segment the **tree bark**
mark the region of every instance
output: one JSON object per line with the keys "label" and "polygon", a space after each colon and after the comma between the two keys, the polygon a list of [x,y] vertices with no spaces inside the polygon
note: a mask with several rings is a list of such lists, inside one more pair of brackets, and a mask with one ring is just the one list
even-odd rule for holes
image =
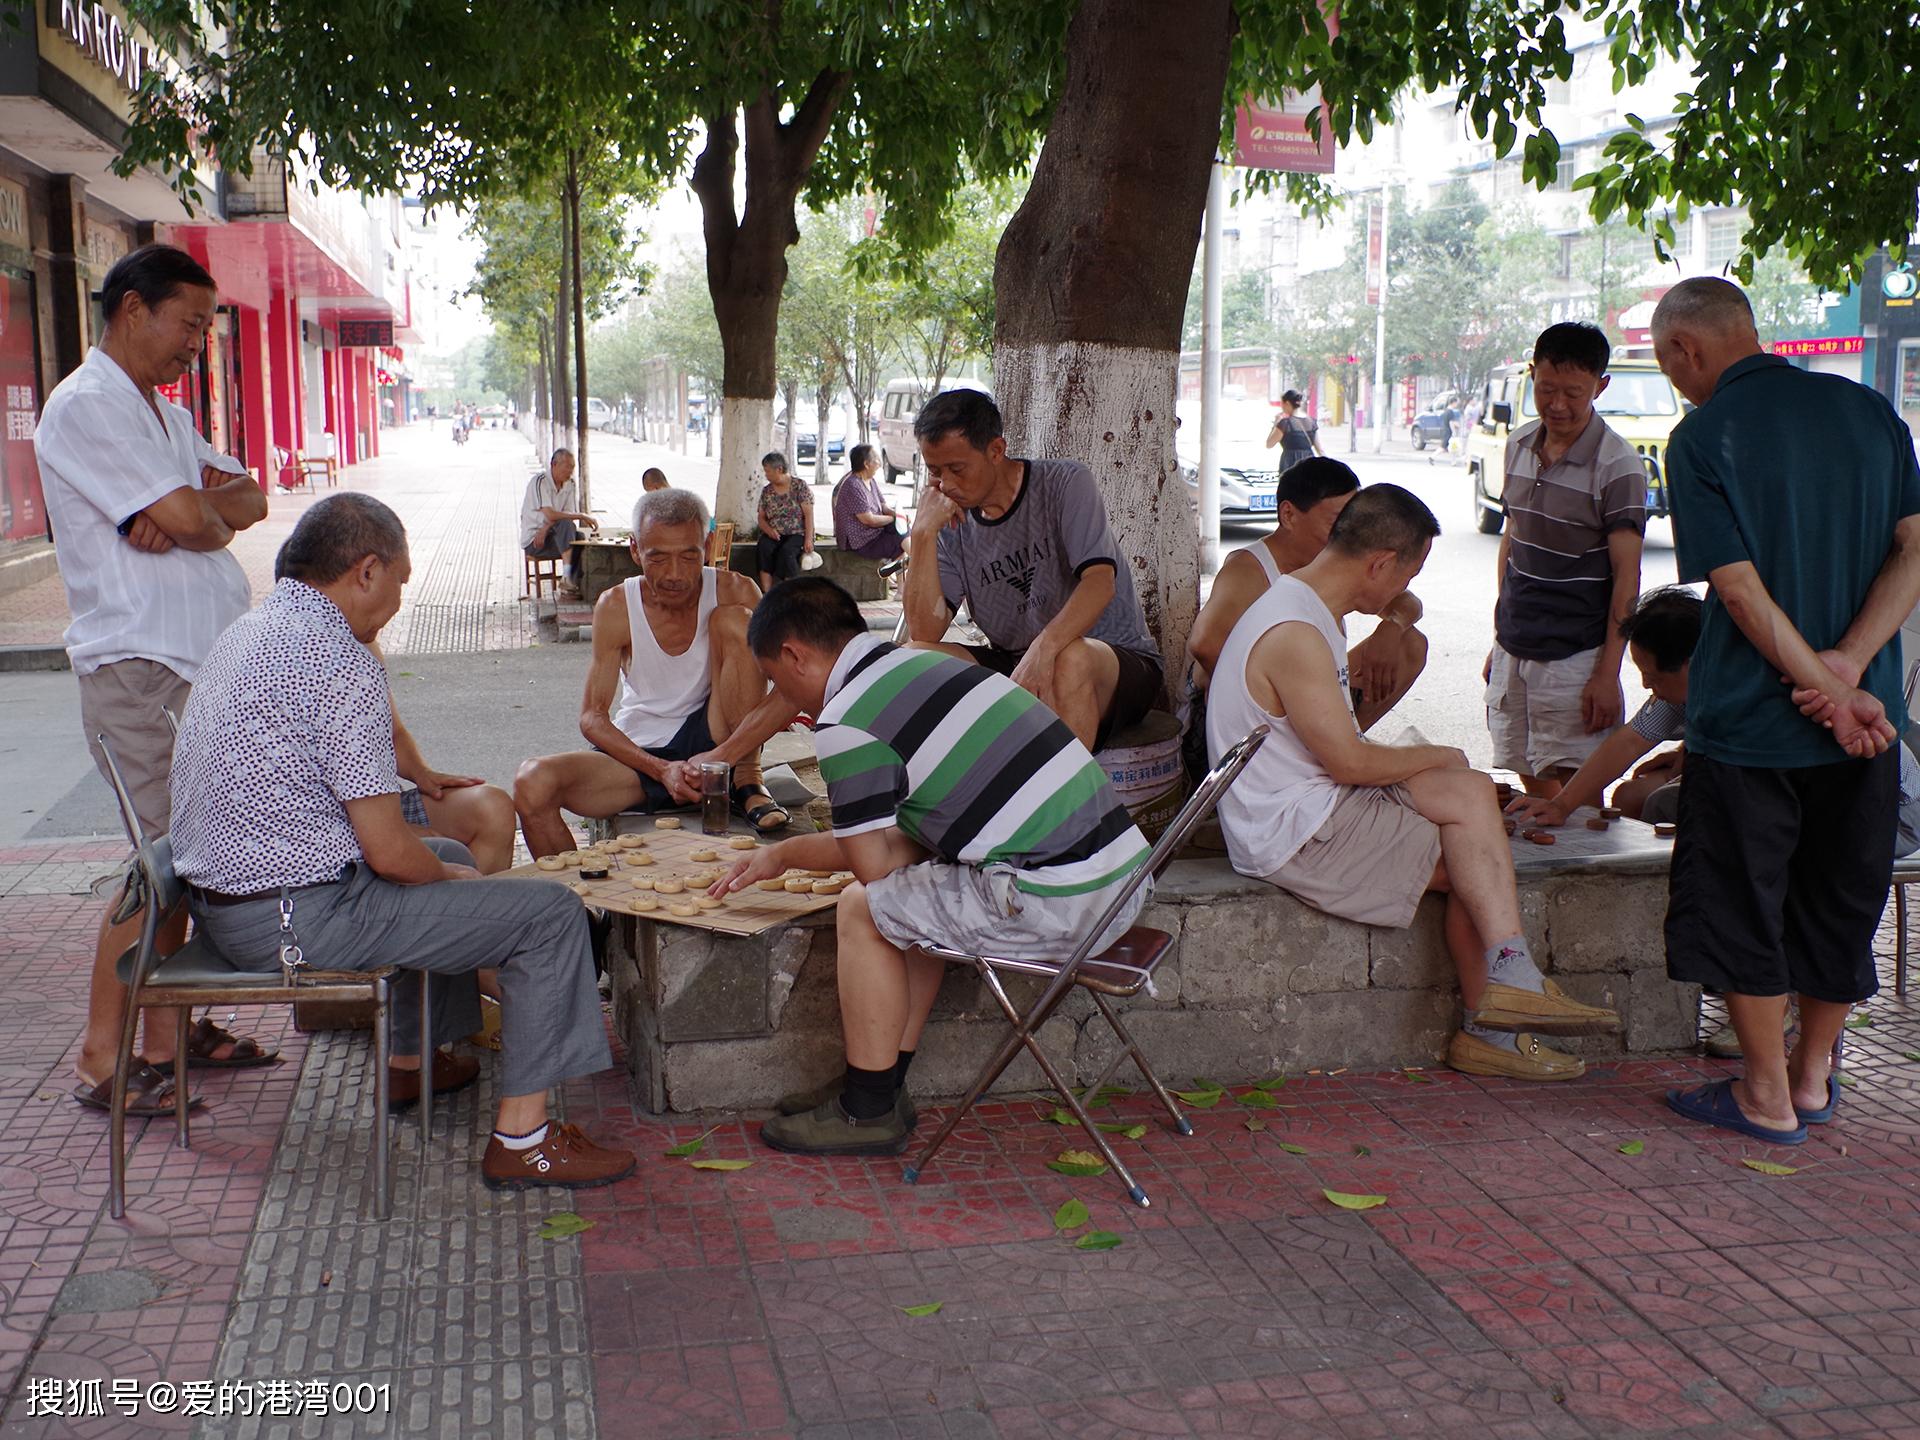
{"label": "tree bark", "polygon": [[1175,402],[1182,322],[1209,175],[1222,127],[1225,79],[1236,23],[1230,0],[1192,0],[1176,6],[1137,0],[1082,0],[1068,31],[1065,83],[1028,194],[1001,239],[996,258],[995,384],[1014,453],[1080,459],[1094,469],[1121,553],[1128,557],[1149,627],[1161,646],[1171,690],[1179,695],[1187,639],[1198,607],[1199,539],[1195,508],[1173,453]]}
{"label": "tree bark", "polygon": [[565,188],[574,331],[576,460],[579,478],[579,504],[582,511],[590,514],[588,458],[588,385],[586,352],[581,224],[581,186],[578,152],[570,147],[567,154],[566,183]]}
{"label": "tree bark", "polygon": [[[768,447],[776,379],[776,346],[779,304],[787,273],[786,251],[800,238],[794,206],[850,78],[846,71],[822,70],[789,120],[781,122],[778,92],[770,85],[739,114],[724,112],[707,116],[706,143],[693,168],[691,185],[701,204],[708,282],[723,347],[721,461],[715,515],[734,521],[744,534],[755,523],[751,503],[759,456]],[[743,115],[745,132],[745,206],[735,213],[734,181]]]}

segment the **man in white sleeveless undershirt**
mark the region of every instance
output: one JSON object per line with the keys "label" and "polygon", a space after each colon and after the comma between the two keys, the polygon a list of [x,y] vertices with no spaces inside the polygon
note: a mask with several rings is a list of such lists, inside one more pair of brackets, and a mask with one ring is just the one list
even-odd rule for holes
{"label": "man in white sleeveless undershirt", "polygon": [[1367,925],[1406,929],[1428,891],[1446,894],[1446,941],[1457,972],[1468,1019],[1448,1050],[1448,1064],[1466,1072],[1540,1080],[1571,1079],[1584,1071],[1581,1060],[1542,1046],[1537,1034],[1579,1034],[1618,1029],[1615,1012],[1573,1001],[1538,971],[1521,926],[1511,851],[1491,779],[1450,746],[1376,744],[1361,734],[1354,713],[1344,626],[1347,614],[1385,612],[1421,569],[1440,526],[1425,505],[1402,487],[1382,484],[1361,489],[1344,507],[1319,555],[1293,574],[1279,576],[1234,626],[1218,656],[1208,697],[1208,747],[1216,758],[1260,724],[1272,734],[1218,805],[1223,834],[1235,870],[1282,888],[1316,910]]}
{"label": "man in white sleeveless undershirt", "polygon": [[[747,621],[761,594],[752,579],[706,564],[708,516],[704,502],[688,491],[671,488],[645,493],[635,507],[632,549],[644,573],[601,595],[595,606],[592,653],[579,726],[592,749],[531,759],[520,766],[513,791],[528,849],[537,857],[569,849],[575,843],[561,811],[603,818],[629,810],[676,809],[690,799],[683,785],[669,784],[668,773],[678,763],[713,750],[766,697],[767,683],[746,643]],[[734,807],[762,831],[780,829],[790,818],[763,788],[757,752],[734,766],[731,785]]]}

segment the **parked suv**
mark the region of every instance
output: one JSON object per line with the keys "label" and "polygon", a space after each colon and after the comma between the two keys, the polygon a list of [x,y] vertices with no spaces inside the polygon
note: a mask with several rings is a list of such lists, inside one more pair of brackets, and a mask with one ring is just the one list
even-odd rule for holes
{"label": "parked suv", "polygon": [[[882,391],[876,434],[882,460],[884,481],[892,484],[904,473],[912,475],[916,494],[921,476],[918,445],[913,433],[914,420],[930,393],[926,382],[910,378],[890,381]],[[987,386],[969,379],[949,379],[942,383],[944,389],[972,389],[991,394]]]}
{"label": "parked suv", "polygon": [[[1664,458],[1668,438],[1687,408],[1680,395],[1650,359],[1615,359],[1609,363],[1610,383],[1595,401],[1596,412],[1642,456],[1648,475],[1647,510],[1650,519],[1668,515]],[[1466,453],[1476,507],[1477,528],[1484,534],[1499,535],[1504,525],[1504,455],[1511,429],[1538,419],[1527,362],[1497,368],[1481,393],[1481,420],[1466,437]]]}

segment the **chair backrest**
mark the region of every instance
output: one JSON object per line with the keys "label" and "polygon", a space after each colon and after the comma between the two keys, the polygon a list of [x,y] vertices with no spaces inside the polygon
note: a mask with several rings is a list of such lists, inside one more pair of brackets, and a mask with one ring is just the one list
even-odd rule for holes
{"label": "chair backrest", "polygon": [[1222,794],[1234,782],[1270,734],[1270,728],[1263,723],[1228,750],[1211,769],[1171,823],[1163,831],[1148,856],[1089,931],[1063,969],[1064,974],[1075,970],[1145,882],[1161,873],[1197,827],[1212,813]]}
{"label": "chair backrest", "polygon": [[[184,900],[185,888],[174,869],[169,836],[149,836],[141,824],[114,754],[104,735],[97,736],[124,826],[134,850],[147,900],[143,907],[137,979],[144,979],[146,971],[159,959],[156,950],[159,926]],[[170,710],[166,712],[169,722],[177,725]]]}
{"label": "chair backrest", "polygon": [[709,540],[708,565],[725,568],[730,564],[736,526],[732,521],[717,521]]}

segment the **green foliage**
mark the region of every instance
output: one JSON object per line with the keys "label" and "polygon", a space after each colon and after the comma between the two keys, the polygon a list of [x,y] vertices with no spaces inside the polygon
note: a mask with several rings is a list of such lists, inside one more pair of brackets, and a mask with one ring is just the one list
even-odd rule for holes
{"label": "green foliage", "polygon": [[973,182],[956,193],[947,213],[947,233],[929,248],[916,248],[894,230],[892,213],[882,215],[876,233],[856,246],[852,258],[858,274],[890,280],[886,336],[890,358],[937,390],[947,374],[970,359],[991,357],[995,299],[993,274],[999,237],[1024,194],[1024,184]]}
{"label": "green foliage", "polygon": [[[1267,283],[1259,270],[1244,269],[1222,278],[1222,347],[1227,349],[1267,345],[1273,341],[1274,328],[1267,318]],[[1204,265],[1195,263],[1182,330],[1182,347],[1187,350],[1199,350],[1202,343],[1204,288]]]}
{"label": "green foliage", "polygon": [[596,375],[604,376],[609,392],[640,395],[645,387],[645,366],[658,357],[706,385],[709,394],[716,393],[722,369],[721,343],[703,268],[697,261],[683,259],[670,265],[653,278],[646,292],[613,324],[599,328],[590,334],[590,363]]}

